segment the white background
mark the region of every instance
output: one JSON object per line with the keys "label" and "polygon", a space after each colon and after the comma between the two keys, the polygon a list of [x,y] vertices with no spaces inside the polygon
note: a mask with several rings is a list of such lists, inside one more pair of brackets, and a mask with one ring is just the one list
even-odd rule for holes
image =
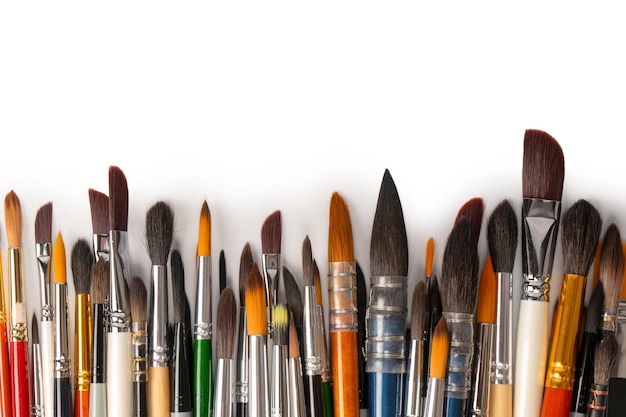
{"label": "white background", "polygon": [[[237,287],[240,252],[247,241],[260,262],[262,221],[277,208],[283,212],[283,262],[301,281],[301,246],[307,233],[322,273],[326,274],[329,200],[333,191],[340,191],[350,207],[357,259],[369,278],[369,239],[378,192],[384,169],[389,168],[399,190],[406,221],[410,255],[409,290],[423,276],[426,240],[435,237],[435,272],[439,271],[445,242],[458,209],[471,197],[484,197],[486,216],[504,197],[520,208],[523,134],[526,128],[544,129],[560,142],[565,156],[564,210],[581,197],[589,200],[603,213],[604,231],[610,222],[626,227],[622,142],[625,138],[626,66],[624,55],[625,26],[619,3],[550,5],[542,3],[459,2],[455,3],[319,1],[189,2],[3,2],[0,11],[0,196],[14,189],[22,203],[24,260],[29,314],[35,311],[39,301],[34,253],[34,218],[39,206],[53,201],[53,236],[62,231],[68,256],[76,239],[92,237],[88,188],[108,192],[108,166],[117,164],[127,175],[130,197],[129,229],[133,272],[148,283],[150,266],[144,239],[145,211],[159,199],[169,203],[176,214],[174,248],[181,250],[186,270],[186,291],[192,303],[195,292],[195,256],[200,208],[205,198],[211,210],[215,285],[219,251],[226,251],[229,286]],[[562,272],[560,239],[553,271],[552,304],[557,298]],[[0,226],[6,288],[6,231],[3,217]],[[487,254],[485,233],[479,243],[481,259]],[[520,286],[516,284],[514,308],[517,313]],[[515,280],[519,283],[521,267],[518,256]]]}

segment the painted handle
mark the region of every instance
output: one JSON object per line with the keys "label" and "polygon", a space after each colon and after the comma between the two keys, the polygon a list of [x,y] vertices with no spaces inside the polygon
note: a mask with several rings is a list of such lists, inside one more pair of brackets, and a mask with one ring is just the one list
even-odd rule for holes
{"label": "painted handle", "polygon": [[74,399],[74,417],[89,417],[89,407],[90,391],[86,390],[76,391]]}
{"label": "painted handle", "polygon": [[513,414],[512,405],[513,407],[513,401],[512,397],[513,393],[512,385],[508,384],[490,384],[488,416],[511,417]]}
{"label": "painted handle", "polygon": [[324,408],[322,388],[321,375],[304,375],[303,380],[304,384],[305,400],[307,415],[307,417],[324,417]]}
{"label": "painted handle", "polygon": [[89,417],[107,417],[107,410],[106,387],[106,383],[93,383],[90,385],[90,389],[89,393],[90,395],[89,406]]}
{"label": "painted handle", "polygon": [[54,387],[55,393],[55,400],[54,417],[72,417],[71,393],[71,389],[70,378],[55,378],[55,383]]}
{"label": "painted handle", "polygon": [[368,373],[369,395],[369,417],[396,417],[402,414],[403,377],[401,373]]}
{"label": "painted handle", "polygon": [[236,417],[248,417],[247,407],[247,403],[237,402],[236,405]]}
{"label": "painted handle", "polygon": [[131,416],[133,407],[132,352],[132,347],[131,332],[125,332],[115,333],[111,332],[107,334],[107,382],[108,414],[112,416]]}
{"label": "painted handle", "polygon": [[513,413],[514,417],[536,417],[540,415],[542,404],[548,346],[548,335],[549,303],[541,301],[521,300],[520,305],[517,336],[514,384],[514,405]]}
{"label": "painted handle", "polygon": [[334,408],[333,401],[333,388],[331,382],[322,382],[322,389],[325,413],[325,417],[333,417]]}
{"label": "painted handle", "polygon": [[148,367],[148,391],[147,395],[148,403],[148,417],[169,417],[171,410],[170,385],[169,367]]}
{"label": "painted handle", "polygon": [[12,416],[12,405],[11,382],[9,359],[9,347],[7,333],[6,322],[0,324],[0,405],[2,413],[0,414],[3,416]]}
{"label": "painted handle", "polygon": [[133,384],[134,393],[133,398],[133,417],[147,417],[147,381],[135,381]]}
{"label": "painted handle", "polygon": [[334,413],[337,416],[354,417],[359,417],[360,408],[359,387],[359,367],[358,332],[353,332],[339,331],[337,332],[330,332],[330,341],[331,367],[333,374],[333,391]]}
{"label": "painted handle", "polygon": [[212,383],[212,340],[194,340],[194,365],[193,380],[194,402],[193,411],[194,417],[207,417],[212,409],[212,394],[213,390]]}
{"label": "painted handle", "polygon": [[568,417],[571,409],[572,395],[572,390],[557,388],[546,387],[545,389],[541,413],[541,417]]}
{"label": "painted handle", "polygon": [[43,388],[43,400],[44,410],[53,410],[55,401],[54,398],[54,321],[41,321],[39,330],[40,334],[40,339],[42,362]]}
{"label": "painted handle", "polygon": [[11,366],[12,391],[13,417],[30,417],[31,413],[30,404],[29,379],[28,346],[28,341],[12,341],[10,344],[11,352],[10,356]]}

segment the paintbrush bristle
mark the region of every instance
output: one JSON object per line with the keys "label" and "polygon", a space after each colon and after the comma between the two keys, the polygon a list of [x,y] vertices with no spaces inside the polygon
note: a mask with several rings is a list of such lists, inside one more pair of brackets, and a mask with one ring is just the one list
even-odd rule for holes
{"label": "paintbrush bristle", "polygon": [[580,199],[571,206],[564,214],[562,220],[562,242],[564,265],[564,272],[567,274],[573,274],[583,276],[587,276],[592,263],[600,235],[602,226],[602,220],[600,214],[594,206],[584,199]]}
{"label": "paintbrush bristle", "polygon": [[517,249],[518,230],[516,214],[508,200],[502,200],[493,211],[488,221],[488,244],[494,271],[499,272],[512,273]]}
{"label": "paintbrush bristle", "polygon": [[267,321],[266,298],[264,282],[256,262],[254,262],[249,275],[246,281],[246,317],[249,336],[267,336]]}
{"label": "paintbrush bristle", "polygon": [[59,232],[56,239],[52,253],[53,260],[52,260],[54,283],[66,283],[66,255],[65,248],[61,232]]}
{"label": "paintbrush bristle", "polygon": [[226,263],[225,259],[224,250],[220,250],[219,263],[219,278],[220,294],[226,287]]}
{"label": "paintbrush bristle", "polygon": [[431,236],[427,241],[426,250],[426,257],[425,276],[429,277],[432,276],[434,255],[434,240]]}
{"label": "paintbrush bristle", "polygon": [[174,311],[174,317],[175,323],[180,323],[184,322],[185,316],[186,295],[185,291],[184,272],[184,268],[180,252],[176,249],[171,251],[170,262],[172,296]]}
{"label": "paintbrush bristle", "polygon": [[370,268],[373,276],[408,276],[408,245],[403,211],[396,186],[390,172],[386,168],[380,188],[372,229],[370,252]]}
{"label": "paintbrush bristle", "polygon": [[128,227],[128,196],[128,189],[126,177],[122,170],[116,166],[111,166],[109,169],[109,221],[111,230],[127,231]]}
{"label": "paintbrush bristle", "polygon": [[174,216],[170,206],[161,200],[152,206],[148,211],[146,217],[146,234],[149,256],[153,265],[166,265],[171,247],[173,236],[173,224]]}
{"label": "paintbrush bristle", "polygon": [[322,295],[321,278],[319,269],[317,263],[315,259],[313,259],[313,271],[314,281],[316,300],[316,305],[322,306]]}
{"label": "paintbrush bristle", "polygon": [[199,224],[199,233],[197,251],[198,256],[211,256],[211,220],[210,213],[208,205],[206,201],[204,201],[201,210]]}
{"label": "paintbrush bristle", "polygon": [[313,259],[312,254],[311,244],[308,234],[303,241],[302,250],[303,279],[304,286],[315,286],[314,277]]}
{"label": "paintbrush bristle", "polygon": [[281,252],[282,225],[281,218],[281,214],[280,210],[276,210],[267,217],[262,226],[261,233],[262,253],[267,254],[276,254]]}
{"label": "paintbrush bristle", "polygon": [[523,197],[541,199],[560,201],[562,196],[564,176],[564,157],[562,149],[556,140],[544,131],[530,129],[525,131],[524,138],[523,163],[522,176]]}
{"label": "paintbrush bristle", "polygon": [[234,351],[236,327],[237,309],[234,293],[230,287],[226,287],[222,292],[219,298],[217,310],[217,332],[216,337],[217,341],[216,354],[216,358],[227,359],[232,359]]}
{"label": "paintbrush bristle", "polygon": [[39,344],[39,339],[38,322],[37,317],[35,313],[33,313],[31,323],[31,341],[33,345]]}
{"label": "paintbrush bristle", "polygon": [[285,304],[278,304],[273,308],[274,333],[273,331],[274,344],[278,345],[289,346],[289,310]]}
{"label": "paintbrush bristle", "polygon": [[74,286],[76,294],[87,294],[90,292],[91,282],[91,271],[94,260],[90,245],[87,240],[80,238],[74,245],[71,252],[71,270],[72,270]]}
{"label": "paintbrush bristle", "polygon": [[109,211],[109,197],[105,194],[94,189],[91,188],[88,190],[92,224],[92,230],[93,234],[106,235],[111,230],[110,226]]}
{"label": "paintbrush bristle", "polygon": [[48,202],[40,207],[36,213],[35,224],[35,239],[36,243],[44,244],[45,243],[52,243],[52,213],[53,207],[52,202]]}
{"label": "paintbrush bristle", "polygon": [[442,308],[441,295],[440,293],[438,279],[434,276],[428,281],[427,290],[427,298],[429,313],[435,316],[439,316],[442,312]]}
{"label": "paintbrush bristle", "polygon": [[287,303],[292,312],[298,328],[301,328],[303,324],[303,303],[300,289],[293,275],[286,266],[283,266],[283,278]]}
{"label": "paintbrush bristle", "polygon": [[349,211],[348,207],[345,201],[338,192],[334,192],[331,197],[330,205],[329,222],[328,257],[328,262],[354,262],[354,249],[352,229]]}
{"label": "paintbrush bristle", "polygon": [[410,327],[411,339],[418,340],[422,340],[424,336],[424,332],[426,331],[428,314],[427,308],[426,291],[425,281],[421,280],[415,285],[412,297],[411,312],[411,322]]}
{"label": "paintbrush bristle", "polygon": [[12,190],[5,196],[4,207],[6,228],[8,244],[9,248],[16,248],[21,246],[22,234],[22,217],[20,201],[16,193]]}
{"label": "paintbrush bristle", "polygon": [[585,322],[585,327],[584,331],[588,333],[597,333],[599,329],[602,318],[604,301],[605,295],[602,282],[598,282],[595,286],[592,292],[587,308]]}
{"label": "paintbrush bristle", "polygon": [[490,253],[488,253],[486,261],[483,268],[478,289],[476,319],[477,323],[496,324],[498,284],[494,270]]}
{"label": "paintbrush bristle", "polygon": [[608,386],[611,377],[617,362],[617,358],[619,350],[619,345],[614,334],[610,333],[604,336],[596,348],[594,360],[594,384],[604,386]]}
{"label": "paintbrush bristle", "polygon": [[299,358],[300,356],[299,340],[293,315],[290,311],[289,330],[289,352],[288,354],[289,358]]}
{"label": "paintbrush bristle", "polygon": [[443,256],[441,279],[440,284],[443,312],[452,312],[473,314],[475,310],[478,281],[478,271],[479,261],[471,224],[466,218],[461,218],[454,226],[448,238]]}
{"label": "paintbrush bristle", "polygon": [[442,379],[446,378],[448,353],[449,351],[449,336],[445,317],[441,317],[435,328],[432,339],[429,375],[432,378]]}
{"label": "paintbrush bristle", "polygon": [[[367,295],[367,289],[365,280],[365,276],[359,263],[356,261],[356,291],[357,295],[358,323],[358,329],[364,330],[366,327],[365,313],[367,309],[368,302]],[[366,331],[359,331],[360,344],[364,347],[366,336]],[[361,353],[360,357],[364,356]]]}
{"label": "paintbrush bristle", "polygon": [[101,258],[92,266],[91,275],[91,285],[90,289],[91,299],[94,304],[104,304],[108,295],[109,287],[109,263],[105,259]]}
{"label": "paintbrush bristle", "polygon": [[131,281],[130,288],[130,300],[131,314],[134,322],[146,322],[147,314],[147,289],[141,277],[137,276],[134,276]]}
{"label": "paintbrush bristle", "polygon": [[619,306],[620,295],[624,270],[624,256],[622,250],[621,236],[618,228],[616,224],[612,223],[607,229],[604,237],[600,260],[599,273],[599,278],[603,285],[605,291],[604,308],[604,312],[612,311],[616,311]]}
{"label": "paintbrush bristle", "polygon": [[249,275],[251,269],[254,262],[251,250],[249,243],[246,242],[242,251],[240,259],[239,276],[239,288],[240,306],[246,306],[245,295],[246,280]]}
{"label": "paintbrush bristle", "polygon": [[463,217],[467,218],[472,226],[472,229],[477,242],[479,239],[482,227],[482,223],[484,214],[484,202],[482,198],[478,197],[474,197],[469,200],[458,210],[456,218],[454,223],[456,223]]}

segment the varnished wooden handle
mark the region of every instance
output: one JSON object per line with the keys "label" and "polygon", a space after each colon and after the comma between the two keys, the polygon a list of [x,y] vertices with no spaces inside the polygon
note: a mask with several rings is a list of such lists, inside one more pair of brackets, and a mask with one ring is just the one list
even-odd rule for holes
{"label": "varnished wooden handle", "polygon": [[333,375],[333,390],[334,416],[358,417],[360,413],[359,392],[358,332],[348,331],[340,331],[338,332],[330,332],[331,342],[331,367]]}
{"label": "varnished wooden handle", "polygon": [[512,388],[512,384],[490,384],[488,414],[489,416],[508,417],[512,417],[513,413]]}
{"label": "varnished wooden handle", "polygon": [[169,417],[171,412],[170,391],[170,386],[169,367],[148,367],[148,384],[147,397],[148,417]]}

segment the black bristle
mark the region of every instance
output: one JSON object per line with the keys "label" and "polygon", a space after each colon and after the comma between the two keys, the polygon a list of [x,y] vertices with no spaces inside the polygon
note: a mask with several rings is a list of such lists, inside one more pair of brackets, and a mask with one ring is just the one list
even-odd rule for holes
{"label": "black bristle", "polygon": [[219,265],[219,277],[220,295],[226,287],[226,263],[225,259],[224,250],[220,250]]}
{"label": "black bristle", "polygon": [[149,256],[153,265],[166,265],[171,247],[173,236],[173,224],[174,216],[170,206],[161,200],[152,206],[148,211],[146,217],[146,234]]}
{"label": "black bristle", "polygon": [[303,304],[301,291],[293,275],[287,267],[283,266],[282,270],[283,272],[283,279],[285,288],[286,300],[290,310],[292,312],[298,336],[298,341],[303,341],[302,329],[303,323]]}
{"label": "black bristle", "polygon": [[184,268],[180,252],[176,249],[171,251],[170,262],[172,294],[174,312],[174,323],[180,323],[185,321],[185,313],[186,295],[184,285]]}
{"label": "black bristle", "polygon": [[90,292],[91,282],[91,271],[94,260],[93,252],[91,251],[91,247],[87,240],[81,238],[73,246],[71,254],[71,266],[76,294],[87,294]]}
{"label": "black bristle", "polygon": [[128,221],[128,189],[126,177],[121,169],[116,166],[111,166],[109,169],[109,221],[111,230],[127,231]]}
{"label": "black bristle", "polygon": [[282,226],[280,210],[276,210],[267,217],[264,222],[261,229],[262,253],[267,254],[275,254],[281,252]]}
{"label": "black bristle", "polygon": [[38,321],[35,313],[34,312],[32,316],[31,327],[31,341],[33,345],[38,344],[39,344],[39,340]]}
{"label": "black bristle", "polygon": [[590,333],[597,333],[600,325],[603,312],[604,296],[603,284],[599,281],[595,286],[592,292],[587,309],[585,323],[585,332]]}
{"label": "black bristle", "polygon": [[571,206],[564,214],[562,220],[562,243],[564,263],[564,272],[567,274],[573,274],[586,277],[593,262],[601,231],[602,225],[602,220],[600,214],[594,206],[584,199],[580,199]]}
{"label": "black bristle", "polygon": [[488,222],[488,244],[494,270],[495,273],[502,272],[511,273],[513,270],[517,247],[518,231],[517,218],[515,212],[508,200],[503,200],[496,206],[491,215]]}
{"label": "black bristle", "polygon": [[239,276],[239,291],[240,305],[245,307],[245,283],[254,262],[251,250],[249,243],[245,243],[240,259]]}
{"label": "black bristle", "polygon": [[600,255],[599,268],[599,279],[603,284],[605,290],[604,311],[606,312],[618,310],[619,305],[624,269],[624,254],[622,248],[622,242],[620,233],[616,224],[612,223],[607,229],[604,237]]}

